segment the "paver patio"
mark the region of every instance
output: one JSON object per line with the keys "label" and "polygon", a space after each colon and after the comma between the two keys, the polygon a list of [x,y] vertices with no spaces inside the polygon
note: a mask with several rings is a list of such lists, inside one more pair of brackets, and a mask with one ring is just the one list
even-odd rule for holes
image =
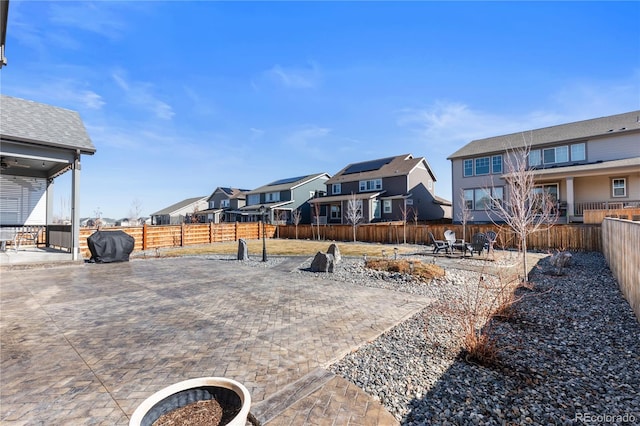
{"label": "paver patio", "polygon": [[250,391],[257,418],[272,424],[391,424],[395,422],[382,406],[351,384],[323,369],[332,362],[430,304],[427,298],[380,289],[362,287],[296,273],[248,265],[232,260],[212,260],[200,257],[138,260],[125,263],[2,271],[0,278],[0,329],[1,345],[0,384],[0,420],[4,424],[106,424],[126,424],[137,405],[152,393],[174,382],[201,376],[225,376],[242,382]]}

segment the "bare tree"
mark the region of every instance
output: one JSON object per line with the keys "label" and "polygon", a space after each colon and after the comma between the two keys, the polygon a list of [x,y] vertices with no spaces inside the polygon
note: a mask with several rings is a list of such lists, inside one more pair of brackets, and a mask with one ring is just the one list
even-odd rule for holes
{"label": "bare tree", "polygon": [[418,230],[417,225],[418,225],[419,213],[418,209],[412,207],[411,210],[411,214],[414,224],[414,243],[418,244],[417,243],[417,234]]}
{"label": "bare tree", "polygon": [[292,221],[295,226],[295,234],[297,240],[298,238],[298,226],[300,223],[302,218],[302,214],[300,209],[297,209],[292,212]]}
{"label": "bare tree", "polygon": [[194,208],[192,213],[189,218],[189,216],[187,216],[186,223],[199,223],[199,221],[198,214],[200,210],[198,206],[194,206]]}
{"label": "bare tree", "polygon": [[406,244],[406,232],[407,218],[408,220],[410,209],[412,208],[407,206],[406,200],[405,199],[401,208],[400,206],[401,215],[403,222],[403,244]]}
{"label": "bare tree", "polygon": [[94,211],[95,220],[94,221],[94,226],[99,230],[102,228],[103,224],[102,216],[102,212],[100,209],[100,207],[97,207]]}
{"label": "bare tree", "polygon": [[466,243],[466,228],[468,221],[473,220],[473,216],[465,198],[464,189],[460,189],[460,200],[461,210],[458,214],[458,217],[462,225],[463,229],[463,233],[462,240]]}
{"label": "bare tree", "polygon": [[[540,230],[547,229],[553,226],[557,220],[558,214],[556,207],[556,200],[549,194],[535,184],[534,173],[528,166],[528,160],[530,152],[530,144],[524,139],[524,146],[507,151],[505,157],[505,173],[503,177],[507,185],[507,194],[503,194],[494,184],[491,189],[484,188],[486,194],[490,199],[490,205],[485,207],[490,208],[500,220],[506,223],[514,232],[519,240],[522,252],[523,264],[523,281],[528,282],[527,265],[527,236]],[[489,215],[495,224],[493,215]]]}
{"label": "bare tree", "polygon": [[347,222],[352,225],[353,233],[353,241],[356,242],[356,231],[358,223],[363,219],[362,208],[362,201],[357,199],[355,194],[353,192],[348,202],[346,216]]}
{"label": "bare tree", "polygon": [[279,238],[279,225],[286,220],[286,212],[283,210],[274,210],[274,218],[276,229],[276,237]]}
{"label": "bare tree", "polygon": [[129,215],[128,219],[130,224],[133,225],[139,225],[142,209],[142,203],[140,199],[139,198],[135,198],[132,202],[132,203],[129,210]]}
{"label": "bare tree", "polygon": [[[314,220],[316,224],[317,232],[317,239],[320,240],[320,207],[321,209],[320,203],[316,202],[314,203],[313,204],[313,212]],[[312,235],[313,233],[313,223],[312,225]],[[315,235],[314,238],[315,240]]]}

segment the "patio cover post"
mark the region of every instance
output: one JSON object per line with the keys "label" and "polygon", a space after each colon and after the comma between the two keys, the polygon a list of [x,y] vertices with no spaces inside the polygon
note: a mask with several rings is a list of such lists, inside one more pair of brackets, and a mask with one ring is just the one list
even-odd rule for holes
{"label": "patio cover post", "polygon": [[71,250],[72,248],[72,261],[80,260],[79,243],[79,226],[80,222],[79,213],[79,200],[80,178],[80,153],[77,149],[72,169],[72,185],[71,196],[72,200],[71,213],[72,239]]}
{"label": "patio cover post", "polygon": [[567,177],[566,180],[567,202],[567,222],[569,222],[574,215],[574,202],[575,204],[574,197],[574,177]]}

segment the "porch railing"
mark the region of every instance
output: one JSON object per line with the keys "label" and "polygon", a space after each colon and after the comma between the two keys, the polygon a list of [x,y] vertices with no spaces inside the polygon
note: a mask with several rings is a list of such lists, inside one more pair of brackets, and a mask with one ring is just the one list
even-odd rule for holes
{"label": "porch railing", "polygon": [[607,201],[585,202],[574,203],[574,216],[583,216],[585,210],[614,210],[628,208],[633,208],[635,207],[640,208],[640,200],[626,200],[622,201]]}
{"label": "porch railing", "polygon": [[65,249],[70,251],[72,246],[72,229],[71,225],[47,225],[47,246],[57,248]]}

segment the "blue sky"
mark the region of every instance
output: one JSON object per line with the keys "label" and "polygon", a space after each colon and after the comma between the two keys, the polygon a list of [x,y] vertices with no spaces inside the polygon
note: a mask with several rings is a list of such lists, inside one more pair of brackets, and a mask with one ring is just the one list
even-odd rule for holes
{"label": "blue sky", "polygon": [[[640,2],[241,2],[69,1],[46,2],[10,0],[7,47],[8,65],[0,71],[1,93],[78,110],[97,149],[96,155],[83,157],[80,216],[91,216],[99,209],[104,217],[125,218],[137,202],[145,216],[186,198],[210,194],[218,185],[252,189],[278,179],[320,172],[335,173],[349,163],[407,153],[426,157],[437,177],[436,194],[451,200],[451,168],[447,157],[470,140],[640,109]],[[56,214],[68,206],[70,175],[56,180]]]}

